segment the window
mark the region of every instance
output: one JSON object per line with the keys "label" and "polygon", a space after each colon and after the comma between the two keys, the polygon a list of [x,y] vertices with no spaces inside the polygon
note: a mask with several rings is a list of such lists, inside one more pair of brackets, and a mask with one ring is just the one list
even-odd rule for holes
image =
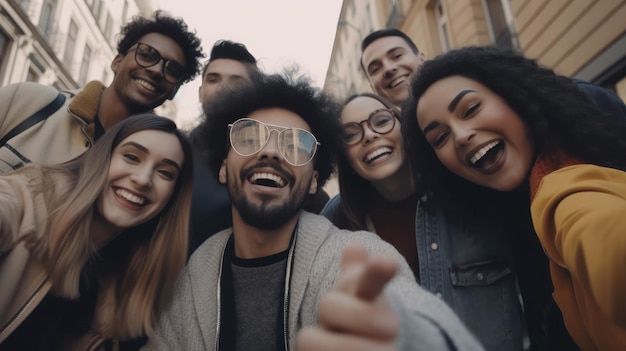
{"label": "window", "polygon": [[128,14],[128,6],[129,8],[128,1],[126,0],[124,2],[122,14],[122,19],[121,17],[122,23],[126,23]]}
{"label": "window", "polygon": [[491,38],[494,45],[501,48],[517,48],[517,40],[513,25],[513,21],[509,4],[509,0],[483,0],[484,5],[488,21],[487,22]]}
{"label": "window", "polygon": [[63,63],[65,64],[68,69],[71,68],[74,55],[76,42],[78,33],[78,27],[74,20],[71,18],[68,30],[68,35],[66,43],[65,48],[63,59]]}
{"label": "window", "polygon": [[111,13],[107,13],[107,15],[104,33],[105,37],[109,40],[111,40],[113,35],[112,32],[113,20],[111,15],[109,14]]}
{"label": "window", "polygon": [[[1,30],[0,31],[0,69],[5,66],[5,62],[9,49],[10,40],[8,36]],[[0,74],[0,81],[1,79],[3,74]],[[2,73],[1,70],[0,73]]]}
{"label": "window", "polygon": [[442,52],[446,52],[450,49],[449,41],[447,23],[447,17],[444,11],[442,6],[441,1],[436,1],[435,8],[440,39],[441,48]]}
{"label": "window", "polygon": [[30,67],[27,74],[26,81],[33,82],[38,82],[40,77],[40,74],[32,67]]}
{"label": "window", "polygon": [[44,0],[41,14],[39,22],[39,28],[44,36],[50,39],[50,35],[52,34],[52,28],[54,17],[54,13],[56,9],[56,0]]}
{"label": "window", "polygon": [[91,48],[87,45],[85,45],[84,53],[83,54],[78,82],[80,85],[84,85],[87,81],[89,68],[89,64],[91,60],[91,52],[92,52]]}

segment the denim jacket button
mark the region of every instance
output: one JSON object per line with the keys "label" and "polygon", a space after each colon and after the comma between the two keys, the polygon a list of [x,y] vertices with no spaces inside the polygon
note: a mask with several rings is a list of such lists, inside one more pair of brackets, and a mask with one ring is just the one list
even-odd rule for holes
{"label": "denim jacket button", "polygon": [[434,242],[430,244],[430,246],[432,250],[437,250],[438,248],[438,244]]}
{"label": "denim jacket button", "polygon": [[483,281],[485,278],[483,273],[479,273],[477,274],[477,278],[479,281]]}
{"label": "denim jacket button", "polygon": [[441,292],[437,292],[435,295],[439,298],[440,298],[441,300],[442,296]]}

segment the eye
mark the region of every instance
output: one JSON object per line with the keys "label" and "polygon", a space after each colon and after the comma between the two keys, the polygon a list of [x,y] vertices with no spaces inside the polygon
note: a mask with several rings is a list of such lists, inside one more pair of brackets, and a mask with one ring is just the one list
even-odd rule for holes
{"label": "eye", "polygon": [[125,153],[124,152],[123,157],[132,162],[135,163],[140,161],[137,155],[136,155],[132,153]]}
{"label": "eye", "polygon": [[374,74],[379,70],[380,66],[374,66],[369,69],[369,74],[372,75]]}
{"label": "eye", "polygon": [[160,173],[158,174],[160,174],[165,178],[169,180],[174,180],[176,176],[175,177],[175,173],[167,169],[161,169],[157,171]]}
{"label": "eye", "polygon": [[393,56],[394,59],[398,59],[402,57],[403,55],[404,54],[400,53]]}
{"label": "eye", "polygon": [[443,132],[439,134],[433,139],[433,140],[431,144],[436,148],[440,146],[446,141],[449,134],[448,132]]}
{"label": "eye", "polygon": [[469,106],[463,115],[463,119],[469,118],[475,114],[481,105],[479,102],[478,102]]}

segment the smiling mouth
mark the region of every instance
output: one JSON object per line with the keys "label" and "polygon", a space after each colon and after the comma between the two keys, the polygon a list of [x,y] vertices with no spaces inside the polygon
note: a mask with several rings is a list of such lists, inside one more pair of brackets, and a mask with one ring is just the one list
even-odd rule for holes
{"label": "smiling mouth", "polygon": [[490,143],[481,148],[472,155],[469,160],[469,163],[471,167],[482,169],[486,169],[496,163],[502,153],[504,149],[504,144],[501,140],[497,140]]}
{"label": "smiling mouth", "polygon": [[126,190],[118,188],[119,189],[115,189],[115,194],[129,202],[130,202],[138,206],[144,206],[146,203],[146,199],[133,194]]}
{"label": "smiling mouth", "polygon": [[158,91],[157,90],[156,86],[145,80],[138,78],[137,77],[136,81],[139,85],[150,91],[154,92]]}
{"label": "smiling mouth", "polygon": [[275,174],[263,172],[257,172],[259,173],[254,173],[248,178],[249,182],[255,185],[265,186],[269,187],[282,188],[286,186],[287,182],[285,179]]}
{"label": "smiling mouth", "polygon": [[364,160],[365,163],[369,164],[383,156],[391,154],[393,151],[393,149],[389,147],[385,146],[377,149],[372,152],[365,155]]}
{"label": "smiling mouth", "polygon": [[388,87],[393,89],[394,88],[401,84],[406,82],[407,78],[406,76],[402,76],[393,80],[388,86]]}

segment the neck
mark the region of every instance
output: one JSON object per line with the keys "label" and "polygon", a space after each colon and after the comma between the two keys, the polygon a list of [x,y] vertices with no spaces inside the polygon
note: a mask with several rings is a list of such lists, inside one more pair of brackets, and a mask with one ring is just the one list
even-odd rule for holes
{"label": "neck", "polygon": [[407,161],[403,166],[393,175],[382,180],[374,181],[371,182],[376,191],[384,198],[390,201],[394,202],[403,200],[411,196],[415,193],[415,181],[410,167]]}
{"label": "neck", "polygon": [[235,256],[239,258],[250,259],[264,257],[279,253],[288,249],[291,238],[298,221],[299,215],[294,216],[277,229],[267,230],[260,229],[243,221],[237,210],[233,206],[233,231],[235,247]]}
{"label": "neck", "polygon": [[94,212],[94,216],[91,228],[92,241],[96,248],[99,249],[105,246],[119,235],[122,231],[121,229],[113,226],[109,223],[103,220],[103,219],[98,213]]}
{"label": "neck", "polygon": [[125,104],[121,99],[112,86],[109,86],[102,92],[97,113],[99,120],[105,131],[110,129],[114,125],[133,113]]}

